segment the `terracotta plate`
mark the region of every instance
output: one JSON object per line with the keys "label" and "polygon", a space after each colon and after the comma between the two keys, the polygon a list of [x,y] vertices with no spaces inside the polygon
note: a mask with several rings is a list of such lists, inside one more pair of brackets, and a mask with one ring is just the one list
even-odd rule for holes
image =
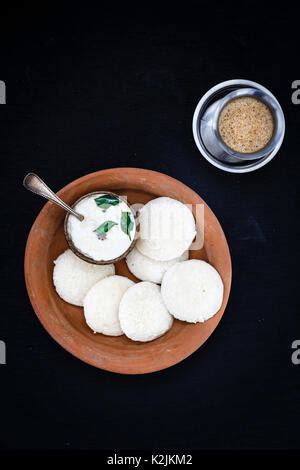
{"label": "terracotta plate", "polygon": [[[71,305],[65,302],[57,295],[52,282],[53,262],[59,254],[67,248],[63,227],[65,212],[49,201],[40,212],[30,232],[27,243],[25,257],[25,276],[28,293],[33,307],[42,324],[53,338],[68,351],[80,359],[96,367],[115,372],[129,374],[141,374],[160,370],[171,366],[185,359],[202,345],[216,328],[224,312],[228,300],[231,283],[231,261],[228,246],[222,229],[215,215],[196,193],[179,181],[168,176],[154,171],[132,168],[117,168],[92,173],[76,180],[59,191],[58,195],[70,205],[85,194],[93,191],[108,190],[127,196],[130,203],[144,203],[158,196],[168,196],[189,204],[204,204],[205,227],[204,232],[204,246],[201,250],[189,252],[191,257],[207,260],[219,271],[225,287],[223,303],[218,313],[205,323],[190,324],[176,320],[168,333],[152,342],[146,343],[133,342],[125,337],[110,337],[93,333],[85,323],[82,308]],[[116,264],[116,273],[127,276],[137,281],[127,268],[124,259]]]}

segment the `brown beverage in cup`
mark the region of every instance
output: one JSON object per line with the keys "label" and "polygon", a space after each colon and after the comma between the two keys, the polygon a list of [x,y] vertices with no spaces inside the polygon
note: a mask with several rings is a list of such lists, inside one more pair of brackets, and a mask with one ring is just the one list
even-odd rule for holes
{"label": "brown beverage in cup", "polygon": [[274,120],[273,115],[269,107],[261,100],[252,96],[243,96],[235,98],[228,102],[222,110],[219,117],[218,124],[219,133],[224,143],[235,152],[249,154],[257,152],[266,147],[273,137],[274,131]]}

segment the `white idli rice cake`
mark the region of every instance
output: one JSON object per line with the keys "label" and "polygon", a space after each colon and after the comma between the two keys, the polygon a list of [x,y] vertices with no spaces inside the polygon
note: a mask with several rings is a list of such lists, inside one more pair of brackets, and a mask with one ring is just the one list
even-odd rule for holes
{"label": "white idli rice cake", "polygon": [[188,250],[184,252],[182,256],[168,261],[161,261],[152,259],[140,253],[138,249],[135,248],[127,255],[126,260],[127,266],[131,273],[139,279],[145,281],[149,281],[158,284],[160,284],[165,273],[169,268],[178,262],[184,261],[188,259],[189,255]]}
{"label": "white idli rice cake", "polygon": [[106,278],[100,281],[91,288],[84,299],[84,311],[85,319],[89,327],[96,333],[100,333],[111,336],[118,336],[123,334],[120,324],[118,315],[120,302],[124,294],[134,283],[126,277],[115,275]]}
{"label": "white idli rice cake", "polygon": [[126,336],[133,340],[143,342],[153,340],[162,335],[171,328],[173,321],[172,317],[167,310],[162,299],[159,286],[150,282],[140,282],[129,288],[124,295],[120,303],[119,312],[119,316],[121,327]]}
{"label": "white idli rice cake", "polygon": [[170,268],[165,274],[162,281],[161,291],[164,302],[170,313],[177,319],[193,323],[206,321],[214,315],[221,308],[223,297],[223,285],[222,280],[218,272],[209,264],[200,260],[189,260],[177,264]]}
{"label": "white idli rice cake", "polygon": [[136,246],[141,253],[153,259],[164,261],[173,259],[181,256],[190,246],[196,234],[195,221],[192,213],[189,208],[179,201],[168,197],[162,197],[151,200],[140,211],[139,217],[140,231]]}
{"label": "white idli rice cake", "polygon": [[59,296],[68,303],[79,306],[83,306],[83,301],[86,294],[93,285],[100,280],[115,273],[115,269],[113,264],[105,265],[97,265],[88,263],[78,257],[69,249],[63,253],[54,261],[53,282]]}

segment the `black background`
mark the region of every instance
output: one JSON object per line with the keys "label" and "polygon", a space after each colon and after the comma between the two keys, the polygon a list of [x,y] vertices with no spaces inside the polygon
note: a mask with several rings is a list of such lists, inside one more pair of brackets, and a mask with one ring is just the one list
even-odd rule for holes
{"label": "black background", "polygon": [[[297,189],[300,165],[300,107],[291,103],[291,81],[300,79],[299,60],[300,11],[285,4],[263,11],[252,3],[242,2],[230,9],[228,3],[217,5],[198,2],[129,4],[125,6],[112,2],[104,7],[77,6],[73,3],[2,11],[0,77],[7,85],[7,105],[0,106],[1,184],[1,291],[0,338],[7,343],[7,365],[0,367],[0,446],[4,449],[262,449],[296,449],[300,447],[300,367],[291,363],[291,343],[300,337],[299,283],[299,234]],[[122,376],[95,369],[74,358],[53,341],[37,320],[27,296],[23,276],[23,257],[27,234],[44,201],[25,192],[21,185],[23,176],[29,171],[37,171],[55,191],[82,175],[101,169],[120,166],[142,167],[164,172],[182,181],[201,195],[216,214],[224,229],[231,250],[233,266],[233,287],[228,307],[219,327],[203,347],[182,363],[168,370],[144,376]],[[209,165],[199,154],[192,137],[191,122],[194,109],[201,96],[213,85],[233,77],[257,81],[270,89],[282,103],[287,123],[286,139],[280,152],[272,162],[257,172],[241,175],[227,174]]]}

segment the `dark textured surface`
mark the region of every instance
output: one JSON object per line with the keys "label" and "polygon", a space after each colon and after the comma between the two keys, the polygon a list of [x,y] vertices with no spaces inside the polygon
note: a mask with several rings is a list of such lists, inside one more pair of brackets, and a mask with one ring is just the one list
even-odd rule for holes
{"label": "dark textured surface", "polygon": [[[0,366],[1,431],[0,446],[7,449],[48,448],[72,449],[151,448],[239,449],[244,448],[299,448],[300,401],[300,367],[291,363],[291,342],[300,338],[300,319],[298,295],[299,235],[297,186],[299,178],[300,107],[291,103],[291,82],[300,77],[297,43],[297,10],[284,7],[246,17],[246,6],[233,14],[225,7],[190,6],[163,11],[153,4],[135,11],[121,10],[114,4],[106,10],[47,9],[40,11],[17,10],[2,19],[0,80],[6,80],[8,105],[0,107],[1,163],[1,259],[0,272],[3,288],[1,298],[0,337],[7,345],[7,366]],[[233,265],[233,287],[229,305],[220,326],[204,346],[186,361],[168,370],[146,376],[119,376],[92,368],[69,355],[50,338],[36,319],[27,297],[23,277],[23,255],[28,231],[44,202],[21,188],[22,177],[29,170],[37,171],[55,191],[76,178],[92,171],[117,166],[133,166],[154,169],[178,178],[199,193],[215,212],[223,227],[231,249]],[[280,153],[271,164],[252,174],[238,175],[226,174],[212,167],[201,158],[193,141],[191,123],[193,111],[203,93],[220,81],[239,77],[255,80],[271,89],[283,106],[287,122],[286,139]]]}

